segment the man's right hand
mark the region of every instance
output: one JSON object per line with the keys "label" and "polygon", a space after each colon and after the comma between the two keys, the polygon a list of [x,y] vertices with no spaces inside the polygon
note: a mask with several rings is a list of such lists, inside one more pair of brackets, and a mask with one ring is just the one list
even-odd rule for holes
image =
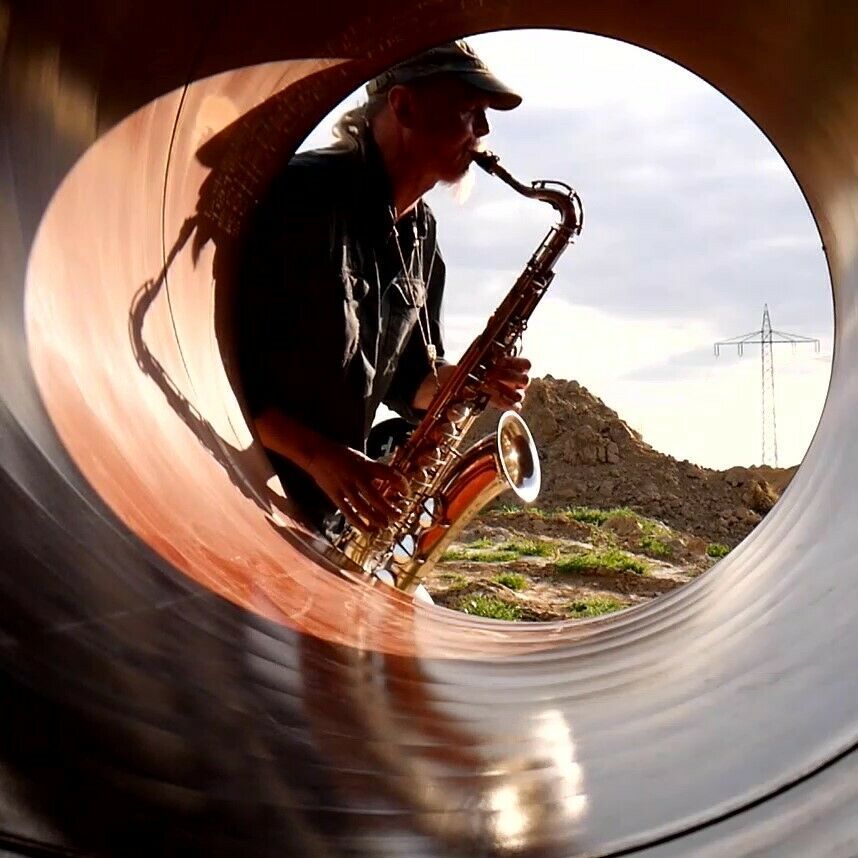
{"label": "man's right hand", "polygon": [[292,461],[311,476],[318,486],[342,512],[350,523],[360,528],[380,529],[387,525],[398,513],[396,506],[402,498],[410,493],[407,480],[390,466],[374,461],[358,451],[331,441],[274,408],[262,413],[255,421],[263,445]]}
{"label": "man's right hand", "polygon": [[409,485],[405,477],[388,465],[372,460],[359,451],[328,442],[316,453],[306,469],[319,487],[342,512],[348,522],[359,528],[382,529],[398,514],[397,505],[402,497],[409,495]]}

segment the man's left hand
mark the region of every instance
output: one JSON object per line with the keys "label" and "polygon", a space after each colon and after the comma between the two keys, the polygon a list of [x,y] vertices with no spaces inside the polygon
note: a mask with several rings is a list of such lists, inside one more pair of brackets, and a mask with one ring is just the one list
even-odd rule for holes
{"label": "man's left hand", "polygon": [[505,356],[496,362],[494,366],[486,372],[484,390],[490,397],[490,404],[499,409],[520,411],[522,406],[526,389],[530,383],[529,374],[532,365],[529,360],[523,357]]}

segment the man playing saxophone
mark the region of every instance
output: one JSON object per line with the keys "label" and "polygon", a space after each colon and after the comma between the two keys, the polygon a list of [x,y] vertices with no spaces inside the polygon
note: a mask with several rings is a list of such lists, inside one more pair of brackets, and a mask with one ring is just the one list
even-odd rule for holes
{"label": "man playing saxophone", "polygon": [[[385,527],[396,514],[397,495],[408,495],[409,483],[391,467],[366,457],[366,442],[378,405],[383,402],[414,423],[456,367],[444,361],[440,317],[446,269],[436,242],[434,216],[421,197],[438,183],[455,183],[467,173],[479,140],[489,132],[486,109],[511,110],[522,100],[495,77],[463,40],[436,47],[385,72],[367,85],[367,103],[341,117],[334,131],[339,141],[331,148],[298,154],[274,182],[255,213],[242,256],[237,311],[239,369],[255,428],[289,494],[317,527],[336,508],[350,524],[372,530]],[[520,408],[531,364],[524,358],[503,354],[485,375],[484,392],[499,409]]]}

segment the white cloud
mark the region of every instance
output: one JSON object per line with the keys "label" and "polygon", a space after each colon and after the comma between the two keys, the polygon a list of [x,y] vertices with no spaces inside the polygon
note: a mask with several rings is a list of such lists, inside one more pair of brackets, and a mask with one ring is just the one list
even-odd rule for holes
{"label": "white cloud", "polygon": [[685,99],[692,98],[705,83],[656,55],[614,40],[584,34],[552,30],[510,31],[472,37],[468,40],[497,75],[524,95],[528,106],[555,108],[559,105],[585,110],[623,109],[642,120],[657,120],[679,109]]}
{"label": "white cloud", "polygon": [[817,234],[779,234],[753,239],[747,242],[747,249],[752,250],[819,250],[820,240]]}

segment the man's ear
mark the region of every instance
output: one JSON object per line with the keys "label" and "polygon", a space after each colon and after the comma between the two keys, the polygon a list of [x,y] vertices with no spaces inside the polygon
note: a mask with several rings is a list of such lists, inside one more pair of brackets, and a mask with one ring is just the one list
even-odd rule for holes
{"label": "man's ear", "polygon": [[395,85],[390,90],[388,94],[388,103],[399,124],[407,128],[413,127],[415,119],[414,92],[409,88],[402,85]]}

